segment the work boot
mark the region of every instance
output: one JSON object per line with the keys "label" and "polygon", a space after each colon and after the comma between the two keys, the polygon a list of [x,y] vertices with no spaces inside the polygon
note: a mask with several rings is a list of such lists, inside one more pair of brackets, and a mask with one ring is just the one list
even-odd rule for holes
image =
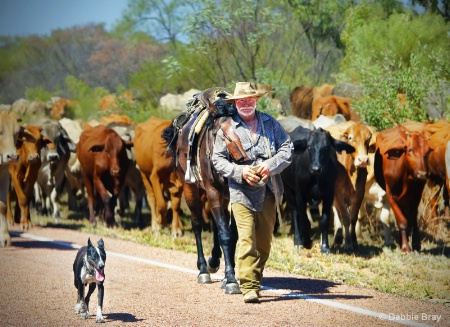
{"label": "work boot", "polygon": [[247,303],[258,303],[260,302],[258,296],[257,292],[253,290],[252,290],[244,294],[244,302]]}

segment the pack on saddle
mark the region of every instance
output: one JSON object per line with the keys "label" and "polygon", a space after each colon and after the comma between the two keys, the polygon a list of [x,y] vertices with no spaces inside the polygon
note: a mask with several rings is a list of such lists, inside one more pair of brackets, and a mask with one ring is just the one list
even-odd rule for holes
{"label": "pack on saddle", "polygon": [[[203,141],[207,142],[206,149],[206,154],[210,160],[213,144],[218,128],[222,129],[227,147],[230,155],[235,162],[243,162],[249,159],[246,154],[238,137],[234,131],[232,125],[231,116],[236,113],[236,109],[233,104],[228,103],[222,100],[233,95],[230,91],[221,87],[213,87],[196,94],[186,102],[186,111],[181,113],[174,119],[173,124],[175,130],[175,134],[181,134],[183,127],[189,122],[193,122],[189,130],[186,167],[184,179],[187,183],[194,183],[202,181],[201,172],[201,166],[198,160],[203,153],[200,153],[201,145]],[[178,164],[179,149],[177,146],[176,163]],[[221,116],[220,125],[215,123]],[[208,137],[207,133],[212,133],[212,139]],[[212,172],[208,172],[208,176],[212,178]]]}

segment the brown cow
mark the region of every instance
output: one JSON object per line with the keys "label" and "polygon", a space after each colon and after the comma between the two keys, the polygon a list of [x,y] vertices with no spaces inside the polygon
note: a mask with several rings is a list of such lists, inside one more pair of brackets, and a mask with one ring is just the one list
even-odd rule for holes
{"label": "brown cow", "polygon": [[17,149],[19,156],[19,162],[10,164],[9,169],[13,189],[10,189],[10,193],[14,193],[17,203],[14,215],[14,220],[11,208],[11,198],[12,194],[9,195],[9,200],[7,204],[7,221],[11,224],[20,217],[20,228],[24,230],[31,227],[31,223],[29,207],[30,202],[33,196],[34,185],[37,180],[39,170],[41,163],[40,152],[42,148],[48,146],[51,150],[56,147],[48,137],[41,135],[42,127],[38,126],[27,126],[27,130],[34,136],[35,140],[31,142],[24,137],[17,140]]}
{"label": "brown cow", "polygon": [[291,114],[297,117],[304,119],[311,119],[312,111],[313,92],[313,88],[305,85],[301,85],[303,86],[298,86],[293,89],[290,94]]}
{"label": "brown cow", "polygon": [[[326,128],[334,138],[350,144],[355,150],[353,153],[348,154],[344,151],[337,154],[338,160],[344,167],[347,173],[347,176],[338,177],[337,184],[340,189],[336,189],[334,205],[344,226],[345,232],[345,241],[344,250],[347,251],[357,249],[356,226],[359,212],[364,196],[368,172],[367,167],[371,164],[369,160],[369,147],[374,129],[359,122],[349,121],[336,125],[332,125]],[[351,187],[342,187],[341,183],[349,183],[339,180],[346,177],[351,183]],[[348,194],[344,194],[346,189],[352,190]],[[335,242],[342,243],[338,237]],[[338,199],[345,199],[344,201]]]}
{"label": "brown cow", "polygon": [[[449,177],[447,173],[445,158],[446,149],[448,141],[450,141],[450,122],[443,118],[440,119],[440,120],[434,123],[426,125],[424,133],[428,139],[428,144],[432,150],[427,157],[427,166],[429,170],[429,178],[430,188],[434,185],[444,186],[443,193],[445,216],[449,217]],[[436,205],[432,204],[434,217],[438,215],[436,208]],[[434,204],[438,199],[432,199]]]}
{"label": "brown cow", "polygon": [[128,125],[132,124],[132,122],[130,118],[124,115],[112,114],[111,114],[107,116],[103,116],[99,118],[101,124],[106,126],[113,123],[128,124]]}
{"label": "brown cow", "polygon": [[394,213],[401,236],[401,250],[404,252],[412,252],[408,242],[409,235],[412,229],[412,246],[413,250],[420,251],[421,245],[417,219],[418,211],[418,207],[421,200],[423,190],[426,182],[427,170],[425,158],[429,151],[429,146],[424,135],[418,131],[413,125],[420,126],[424,129],[424,124],[414,122],[413,124],[402,124],[387,130],[381,131],[377,136],[374,168],[376,181],[385,191],[391,207]]}
{"label": "brown cow", "polygon": [[320,115],[329,116],[333,116],[337,114],[342,114],[347,120],[360,121],[360,117],[351,107],[351,99],[349,98],[339,97],[334,95],[330,95],[313,99],[312,106],[311,120],[316,120]]}
{"label": "brown cow", "polygon": [[50,107],[51,112],[50,115],[52,119],[59,120],[66,115],[66,110],[69,108],[74,106],[76,104],[72,101],[64,98],[60,98],[59,97],[52,99],[51,108]]}
{"label": "brown cow", "polygon": [[172,156],[164,154],[168,145],[161,136],[162,132],[171,125],[171,121],[162,119],[155,117],[151,117],[145,122],[137,125],[134,138],[136,162],[141,170],[141,174],[147,193],[147,197],[151,210],[151,224],[153,230],[159,230],[165,223],[165,218],[167,210],[167,204],[164,196],[164,192],[169,192],[173,215],[171,228],[173,237],[182,236],[182,223],[179,215],[183,184],[174,170],[172,163]]}
{"label": "brown cow", "polygon": [[0,247],[11,245],[11,239],[8,230],[8,225],[6,219],[6,214],[7,208],[6,208],[8,189],[10,183],[9,164],[14,163],[18,161],[18,154],[16,148],[17,139],[21,139],[24,137],[31,142],[34,140],[34,136],[18,124],[20,120],[14,113],[4,110],[0,112],[0,130],[1,134],[0,141]]}
{"label": "brown cow", "polygon": [[[96,223],[94,208],[94,200],[99,199],[103,202],[104,208],[104,212],[103,217],[108,228],[116,225],[114,218],[114,209],[116,205],[117,198],[123,186],[128,168],[132,161],[128,158],[126,149],[133,146],[133,142],[126,142],[112,129],[100,125],[82,132],[77,147],[77,155],[80,162],[82,174],[88,197],[89,219],[91,223]],[[94,199],[94,195],[99,196]]]}
{"label": "brown cow", "polygon": [[304,85],[296,87],[291,91],[290,98],[291,110],[291,114],[300,118],[312,120],[312,110],[313,100],[326,96],[330,95],[334,87],[333,85],[327,84],[320,85],[322,86],[311,87]]}

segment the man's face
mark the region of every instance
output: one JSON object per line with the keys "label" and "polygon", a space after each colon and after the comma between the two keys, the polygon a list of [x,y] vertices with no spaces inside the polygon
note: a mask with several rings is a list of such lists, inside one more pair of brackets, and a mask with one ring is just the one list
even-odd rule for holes
{"label": "man's face", "polygon": [[257,99],[256,97],[250,97],[252,98],[248,98],[240,99],[235,101],[236,108],[238,109],[239,115],[245,118],[246,117],[251,117],[254,113],[256,107]]}

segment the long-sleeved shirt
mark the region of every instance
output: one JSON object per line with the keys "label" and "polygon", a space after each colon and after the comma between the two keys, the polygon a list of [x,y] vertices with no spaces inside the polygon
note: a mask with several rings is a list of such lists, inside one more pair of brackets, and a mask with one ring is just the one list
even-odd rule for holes
{"label": "long-sleeved shirt", "polygon": [[[256,111],[258,119],[258,124],[256,141],[254,143],[250,131],[238,114],[234,115],[232,121],[233,128],[240,140],[245,151],[251,160],[241,164],[233,162],[228,152],[221,128],[216,137],[212,158],[215,169],[221,174],[228,179],[231,203],[240,203],[254,211],[262,211],[266,188],[267,187],[274,193],[274,187],[276,187],[279,202],[284,190],[280,174],[291,162],[292,142],[287,134],[275,118],[267,114]],[[258,187],[252,186],[245,181],[242,176],[243,169],[245,165],[250,165],[255,166],[265,161],[271,176],[274,176],[275,184],[273,185],[270,177],[266,187]],[[272,157],[269,156],[263,134],[261,123],[264,123],[265,135],[268,139]]]}

